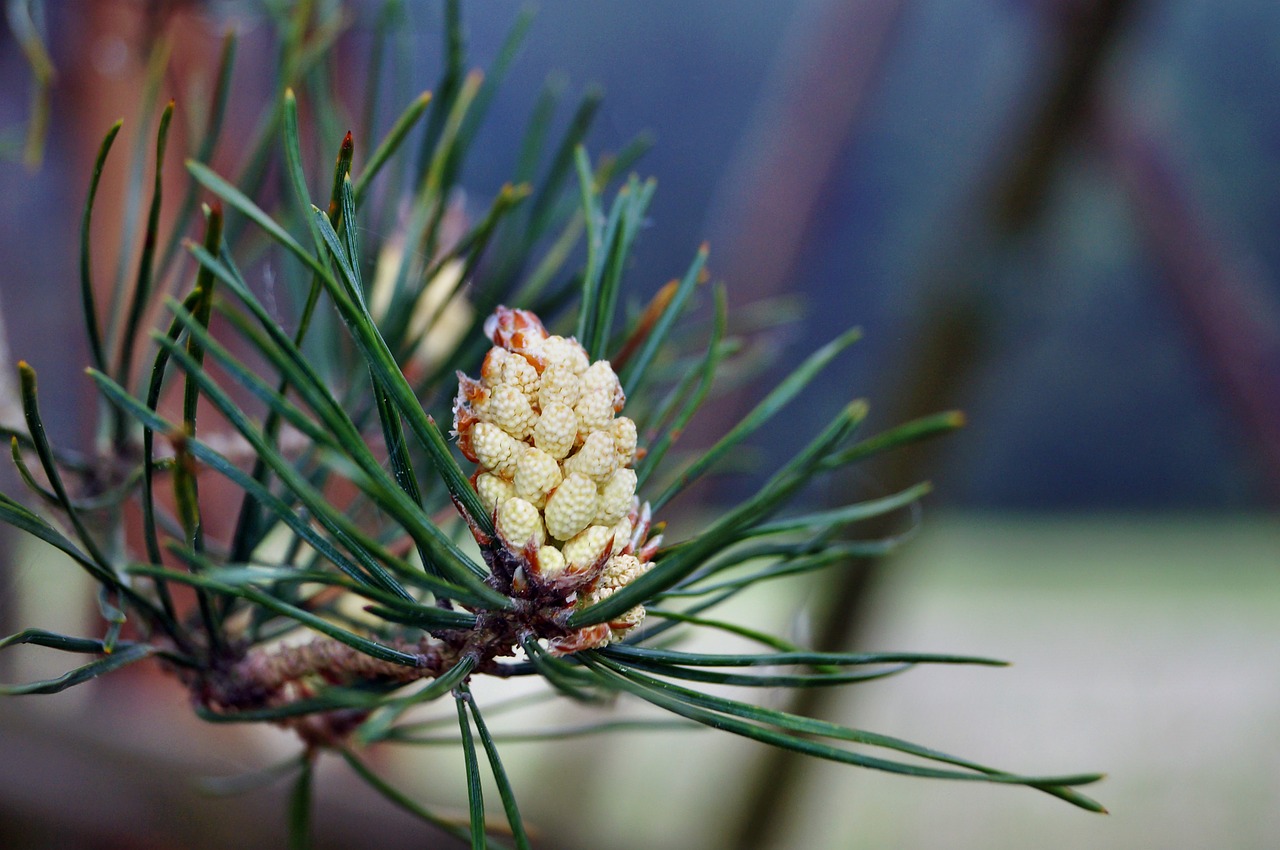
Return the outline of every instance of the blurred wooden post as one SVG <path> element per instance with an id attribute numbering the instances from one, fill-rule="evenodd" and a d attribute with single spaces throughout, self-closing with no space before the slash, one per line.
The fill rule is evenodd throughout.
<path id="1" fill-rule="evenodd" d="M 1214 378 L 1213 385 L 1234 417 L 1250 454 L 1265 466 L 1263 485 L 1273 503 L 1280 498 L 1280 305 L 1265 281 L 1262 270 L 1227 234 L 1215 233 L 1204 206 L 1198 203 L 1183 170 L 1176 165 L 1169 145 L 1136 124 L 1129 110 L 1116 103 L 1099 115 L 1100 141 L 1127 195 L 1142 235 L 1161 270 L 1165 293 Z"/>
<path id="2" fill-rule="evenodd" d="M 989 295 L 981 284 L 987 270 L 1007 245 L 1038 222 L 1049 185 L 1064 152 L 1085 120 L 1102 72 L 1136 0 L 1097 0 L 1060 9 L 1061 49 L 1038 106 L 1021 129 L 1008 135 L 1020 141 L 1007 152 L 1008 165 L 968 209 L 975 214 L 938 242 L 939 255 L 925 290 L 929 296 L 909 338 L 904 366 L 880 394 L 889 422 L 901 422 L 954 406 L 977 365 L 983 360 Z M 825 85 L 820 81 L 850 73 L 851 54 L 880 52 L 862 43 L 868 32 L 887 34 L 889 26 L 871 27 L 858 14 L 889 16 L 891 4 L 834 4 L 811 44 L 802 45 L 783 67 L 802 70 L 787 76 L 782 98 L 767 105 L 760 126 L 773 128 L 762 153 L 750 160 L 757 168 L 736 179 L 735 197 L 743 199 L 749 209 L 728 217 L 728 228 L 741 228 L 740 239 L 730 238 L 730 257 L 723 267 L 733 287 L 741 283 L 754 298 L 783 288 L 804 245 L 803 226 L 853 129 L 856 103 L 862 93 Z M 785 845 L 786 818 L 806 767 L 805 757 L 777 749 L 764 752 L 748 785 L 737 830 L 726 846 L 754 850 Z M 877 571 L 875 562 L 858 561 L 837 572 L 827 595 L 828 605 L 816 620 L 814 648 L 836 652 L 852 644 L 863 623 L 862 609 Z M 921 479 L 928 447 L 892 453 L 870 473 L 891 492 Z M 835 118 L 830 124 L 794 121 L 788 112 L 788 91 L 855 99 L 853 103 L 823 103 Z M 799 692 L 789 710 L 817 718 L 829 713 L 833 691 L 815 688 Z M 820 176 L 795 168 L 799 152 L 817 150 L 823 167 Z M 773 201 L 774 190 L 782 188 L 782 204 Z M 822 114 L 820 107 L 809 104 L 805 111 Z"/>
<path id="3" fill-rule="evenodd" d="M 9 349 L 4 308 L 0 303 L 0 426 L 16 429 L 23 428 L 20 402 L 15 377 L 15 363 Z M 10 555 L 13 545 L 14 531 L 8 524 L 0 523 L 0 637 L 8 635 L 18 630 L 14 615 L 17 604 L 14 588 L 14 569 Z M 13 492 L 18 481 L 9 464 L 2 464 L 6 471 L 0 473 L 0 492 Z M 13 666 L 0 658 L 0 682 L 5 680 L 4 674 Z"/>

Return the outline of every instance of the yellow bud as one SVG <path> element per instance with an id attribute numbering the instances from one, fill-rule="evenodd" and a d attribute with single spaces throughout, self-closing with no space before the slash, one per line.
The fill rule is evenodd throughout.
<path id="1" fill-rule="evenodd" d="M 609 428 L 614 412 L 612 397 L 608 391 L 602 388 L 595 388 L 583 392 L 574 408 L 578 423 L 578 434 L 584 441 L 591 432 Z"/>
<path id="2" fill-rule="evenodd" d="M 513 476 L 521 444 L 497 425 L 489 422 L 478 422 L 471 428 L 471 441 L 472 449 L 479 462 L 485 469 L 496 473 L 509 480 Z"/>
<path id="3" fill-rule="evenodd" d="M 601 360 L 591 363 L 582 376 L 582 385 L 583 393 L 598 389 L 603 390 L 607 393 L 615 411 L 621 410 L 625 400 L 621 387 L 620 382 L 609 361 Z"/>
<path id="4" fill-rule="evenodd" d="M 534 445 L 556 459 L 563 459 L 574 446 L 577 436 L 578 424 L 575 412 L 568 406 L 557 401 L 544 406 L 533 432 Z"/>
<path id="5" fill-rule="evenodd" d="M 565 571 L 566 561 L 561 551 L 550 545 L 546 545 L 539 548 L 537 552 L 537 572 L 544 577 L 553 577 Z"/>
<path id="6" fill-rule="evenodd" d="M 488 351 L 482 363 L 481 370 L 481 379 L 488 387 L 496 386 L 502 383 L 502 373 L 505 362 L 514 355 L 504 349 L 495 346 Z"/>
<path id="7" fill-rule="evenodd" d="M 593 565 L 605 552 L 613 532 L 609 526 L 593 525 L 586 528 L 563 545 L 563 556 L 571 569 L 584 569 Z"/>
<path id="8" fill-rule="evenodd" d="M 637 484 L 637 474 L 630 468 L 617 469 L 601 488 L 601 498 L 596 521 L 605 524 L 615 524 L 630 511 Z"/>
<path id="9" fill-rule="evenodd" d="M 543 410 L 553 402 L 559 402 L 571 407 L 578 401 L 582 388 L 582 382 L 567 363 L 553 363 L 545 368 L 541 376 L 537 396 L 540 405 Z"/>
<path id="10" fill-rule="evenodd" d="M 537 420 L 537 415 L 533 410 L 526 396 L 519 386 L 510 384 L 503 384 L 493 388 L 487 402 L 480 411 L 481 416 L 499 426 L 507 433 L 518 440 L 523 440 L 531 433 Z"/>
<path id="11" fill-rule="evenodd" d="M 638 440 L 637 428 L 633 420 L 626 417 L 617 417 L 612 422 L 611 429 L 619 459 L 619 465 L 624 466 L 630 465 L 634 458 Z"/>
<path id="12" fill-rule="evenodd" d="M 616 555 L 610 558 L 595 585 L 595 592 L 604 594 L 599 598 L 604 598 L 622 588 L 647 571 L 648 565 L 644 564 L 635 555 Z"/>
<path id="13" fill-rule="evenodd" d="M 643 563 L 634 555 L 615 555 L 610 558 L 591 591 L 585 595 L 580 605 L 584 607 L 604 600 L 648 571 L 650 565 Z M 613 640 L 621 639 L 643 621 L 645 614 L 644 606 L 636 606 L 608 622 Z"/>
<path id="14" fill-rule="evenodd" d="M 624 516 L 613 528 L 614 541 L 612 549 L 612 554 L 617 555 L 630 543 L 630 539 L 633 532 L 633 525 L 629 517 Z"/>
<path id="15" fill-rule="evenodd" d="M 476 479 L 475 486 L 482 503 L 491 515 L 498 505 L 516 495 L 513 484 L 497 475 L 490 473 L 481 473 Z"/>
<path id="16" fill-rule="evenodd" d="M 582 447 L 572 456 L 565 460 L 564 465 L 566 472 L 579 474 L 599 484 L 607 480 L 613 474 L 618 465 L 617 454 L 612 436 L 608 431 L 595 431 L 588 435 Z"/>
<path id="17" fill-rule="evenodd" d="M 576 376 L 582 374 L 588 369 L 588 357 L 585 350 L 576 340 L 557 336 L 550 336 L 541 342 L 538 350 L 548 367 L 557 363 L 566 364 Z"/>
<path id="18" fill-rule="evenodd" d="M 503 502 L 498 506 L 497 521 L 497 530 L 505 542 L 512 548 L 523 548 L 531 539 L 540 546 L 545 539 L 542 517 L 537 508 L 527 501 L 518 497 L 513 497 Z"/>
<path id="19" fill-rule="evenodd" d="M 526 449 L 517 464 L 514 477 L 515 494 L 538 507 L 545 505 L 547 496 L 562 480 L 562 472 L 556 460 L 540 449 L 531 447 Z"/>
<path id="20" fill-rule="evenodd" d="M 522 356 L 512 354 L 502 362 L 500 383 L 519 388 L 531 406 L 537 403 L 539 388 L 539 376 L 537 370 Z"/>
<path id="21" fill-rule="evenodd" d="M 586 528 L 597 513 L 599 502 L 599 497 L 595 483 L 588 479 L 575 474 L 569 474 L 549 497 L 545 509 L 547 529 L 553 537 L 559 540 L 568 540 Z"/>

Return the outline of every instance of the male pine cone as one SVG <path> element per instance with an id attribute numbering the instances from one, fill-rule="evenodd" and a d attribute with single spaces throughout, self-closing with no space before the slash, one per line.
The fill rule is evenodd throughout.
<path id="1" fill-rule="evenodd" d="M 618 378 L 608 360 L 591 361 L 577 340 L 549 334 L 535 313 L 500 306 L 485 324 L 485 333 L 494 344 L 484 358 L 479 381 L 459 373 L 459 389 L 454 408 L 454 428 L 462 454 L 479 465 L 472 481 L 484 507 L 491 512 L 500 543 L 527 567 L 535 581 L 576 586 L 576 606 L 584 607 L 606 598 L 648 570 L 647 513 L 636 496 L 637 476 L 631 466 L 637 451 L 636 423 L 621 414 L 626 399 Z M 644 608 L 638 605 L 608 623 L 592 639 L 597 646 L 622 638 L 644 619 Z"/>

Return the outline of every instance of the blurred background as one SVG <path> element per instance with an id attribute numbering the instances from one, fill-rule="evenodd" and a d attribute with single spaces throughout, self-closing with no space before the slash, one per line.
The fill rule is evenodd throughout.
<path id="1" fill-rule="evenodd" d="M 1027 790 L 913 781 L 786 759 L 751 743 L 710 734 L 607 738 L 508 751 L 545 848 L 1277 847 L 1280 838 L 1280 546 L 1280 130 L 1280 6 L 1268 0 L 651 0 L 647 3 L 545 2 L 467 164 L 468 204 L 481 211 L 511 173 L 531 107 L 550 75 L 574 96 L 597 84 L 606 94 L 591 140 L 593 150 L 617 150 L 643 130 L 657 142 L 637 169 L 660 183 L 627 285 L 641 297 L 683 271 L 700 242 L 710 240 L 712 275 L 727 282 L 732 308 L 787 318 L 763 337 L 777 376 L 851 324 L 865 335 L 804 402 L 815 423 L 855 396 L 870 398 L 876 427 L 941 409 L 964 409 L 968 428 L 838 484 L 870 497 L 925 477 L 936 483 L 918 539 L 891 560 L 755 602 L 750 615 L 819 646 L 990 654 L 1018 662 L 1009 670 L 927 670 L 793 707 L 1026 772 L 1109 771 L 1096 793 L 1113 814 L 1093 817 Z M 242 37 L 225 139 L 248 136 L 271 93 L 270 32 L 259 2 L 45 2 L 36 17 L 55 69 L 42 162 L 22 164 L 34 75 L 11 24 L 0 36 L 0 140 L 6 187 L 0 202 L 0 303 L 10 363 L 23 357 L 39 369 L 55 443 L 89 445 L 93 410 L 76 291 L 79 221 L 93 156 L 106 126 L 124 115 L 123 152 L 135 145 L 137 104 L 150 39 L 171 32 L 173 95 L 207 84 L 227 27 Z M 180 689 L 149 681 L 144 692 L 123 677 L 61 695 L 0 701 L 0 846 L 29 848 L 277 846 L 283 834 L 283 789 L 227 800 L 200 795 L 197 778 L 261 766 L 290 751 L 284 736 L 204 726 L 185 716 Z M 75 627 L 90 611 L 68 611 L 51 579 L 79 580 L 40 546 L 6 535 L 11 554 L 0 562 L 0 629 Z M 321 788 L 323 846 L 416 846 L 430 846 L 416 826 L 334 768 Z M 437 2 L 412 3 L 397 48 L 412 56 L 412 79 L 388 80 L 383 128 L 411 94 L 437 83 L 442 22 Z M 342 69 L 364 66 L 380 4 L 354 3 L 330 58 L 336 85 L 352 98 L 362 89 Z M 386 764 L 423 799 L 460 805 L 456 752 Z M 473 65 L 487 67 L 518 16 L 518 2 L 464 3 Z M 759 383 L 721 394 L 689 439 L 719 434 L 758 399 Z M 42 658 L 0 658 L 6 682 L 32 677 Z M 787 449 L 765 435 L 751 460 L 767 471 Z M 105 173 L 101 197 L 122 193 L 124 168 Z M 710 501 L 752 480 L 747 469 L 706 495 Z M 97 216 L 105 245 L 120 222 Z M 181 155 L 169 155 L 173 181 L 182 181 Z"/>

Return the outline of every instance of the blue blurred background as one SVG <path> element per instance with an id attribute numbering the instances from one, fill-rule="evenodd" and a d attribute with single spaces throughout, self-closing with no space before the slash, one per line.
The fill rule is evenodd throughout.
<path id="1" fill-rule="evenodd" d="M 608 92 L 596 144 L 615 149 L 641 128 L 653 131 L 658 143 L 641 167 L 661 184 L 633 280 L 649 287 L 679 272 L 699 240 L 711 238 L 713 269 L 726 279 L 735 302 L 786 292 L 803 295 L 804 323 L 788 353 L 793 360 L 855 323 L 866 332 L 837 381 L 878 403 L 898 390 L 923 332 L 967 324 L 962 358 L 920 366 L 955 381 L 935 403 L 963 407 L 975 426 L 943 447 L 939 498 L 950 504 L 1012 509 L 1233 508 L 1274 504 L 1280 479 L 1280 295 L 1276 227 L 1280 222 L 1280 8 L 1269 2 L 1092 3 L 1079 0 L 923 2 L 554 3 L 541 10 L 517 71 L 496 112 L 520 116 L 550 69 L 569 69 L 575 82 L 598 81 Z M 508 136 L 499 131 L 471 164 L 482 198 L 499 185 L 513 158 Z M 516 4 L 470 17 L 476 54 L 494 53 Z M 1079 104 L 1054 104 L 1065 78 Z M 433 45 L 429 13 L 421 27 L 424 54 Z M 1038 154 L 1049 158 L 1028 174 L 1017 171 Z"/>
<path id="2" fill-rule="evenodd" d="M 996 674 L 920 675 L 821 709 L 840 719 L 1023 769 L 1109 769 L 1114 777 L 1097 792 L 1116 812 L 1109 821 L 1060 810 L 1029 795 L 816 771 L 794 780 L 764 826 L 739 817 L 760 753 L 712 745 L 692 749 L 706 770 L 635 785 L 635 812 L 618 814 L 616 799 L 571 819 L 550 790 L 537 800 L 557 847 L 1275 847 L 1280 840 L 1280 684 L 1280 537 L 1273 515 L 1280 489 L 1280 5 L 1270 0 L 652 0 L 644 3 L 550 0 L 542 5 L 467 166 L 468 203 L 480 211 L 510 175 L 530 108 L 550 76 L 565 88 L 559 121 L 591 85 L 607 93 L 590 142 L 593 151 L 617 150 L 642 131 L 657 141 L 637 169 L 660 183 L 627 285 L 641 298 L 682 273 L 701 241 L 710 240 L 712 273 L 727 283 L 732 307 L 801 315 L 767 335 L 776 376 L 851 324 L 866 333 L 804 402 L 814 424 L 855 396 L 871 398 L 877 427 L 947 407 L 966 411 L 968 428 L 849 485 L 877 493 L 904 475 L 936 482 L 921 540 L 857 596 L 858 623 L 843 635 L 866 649 L 956 650 L 1016 658 L 1019 667 Z M 47 3 L 46 33 L 59 73 L 44 164 L 32 172 L 8 163 L 0 209 L 0 293 L 10 352 L 40 367 L 59 440 L 89 439 L 75 262 L 81 200 L 101 130 L 121 114 L 132 120 L 148 28 L 173 27 L 177 70 L 211 66 L 223 28 L 238 25 L 243 38 L 229 125 L 248 132 L 268 96 L 270 36 L 258 3 Z M 383 127 L 406 95 L 436 85 L 441 48 L 440 4 L 411 3 L 402 46 L 413 58 L 412 79 L 388 80 Z M 14 40 L 0 40 L 0 138 L 11 155 L 20 147 L 30 75 Z M 488 67 L 522 7 L 512 0 L 465 3 L 472 65 Z M 570 760 L 583 779 L 566 785 L 593 800 L 609 771 L 588 766 L 599 751 L 572 748 L 529 757 L 530 781 Z M 351 27 L 330 60 L 362 66 L 380 3 L 352 3 Z M 728 394 L 703 419 L 703 435 L 715 435 L 759 397 L 759 383 Z M 0 758 L 0 820 L 31 776 Z M 663 748 L 641 740 L 609 752 L 639 762 Z M 782 438 L 756 446 L 763 469 L 788 452 Z M 801 639 L 825 628 L 807 620 L 776 624 Z M 700 810 L 746 826 L 709 828 Z M 826 590 L 809 586 L 790 601 L 811 601 Z M 9 603 L 6 622 L 28 612 Z"/>

